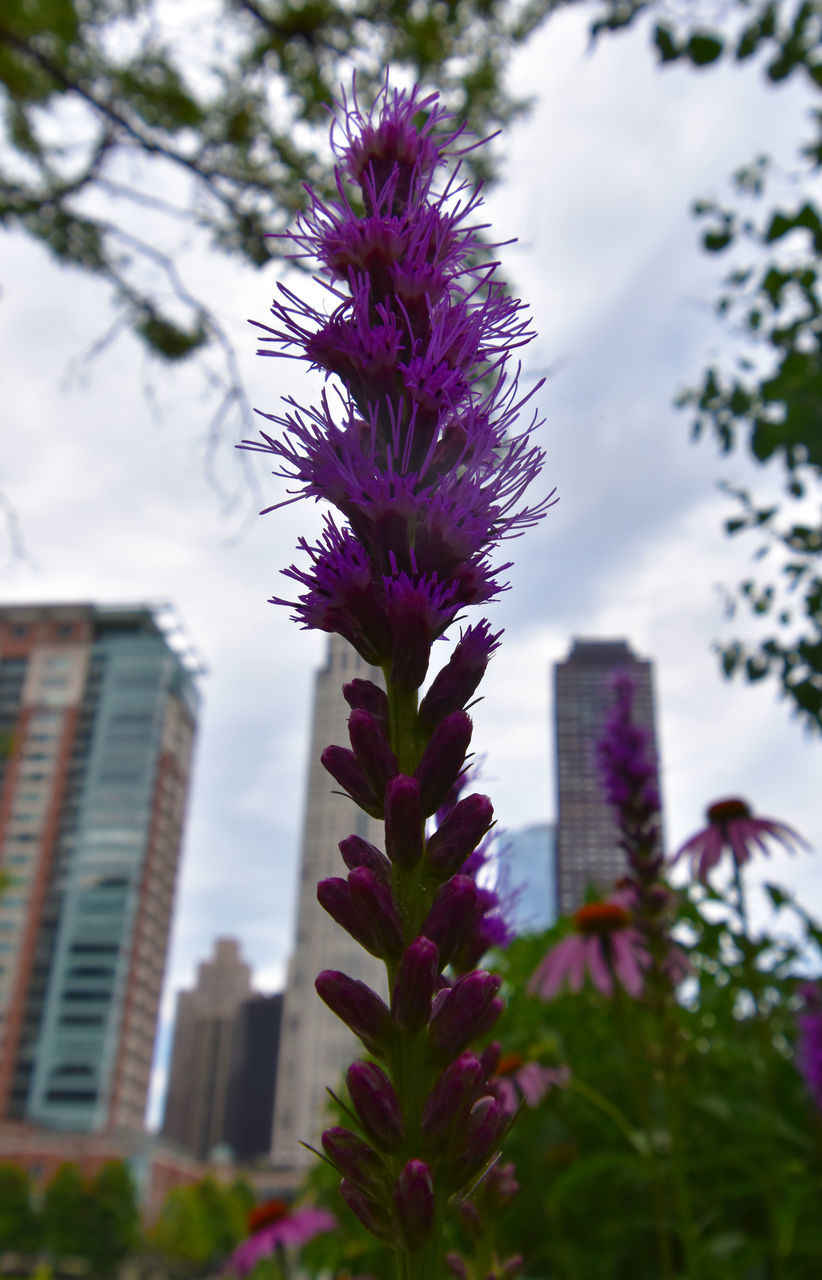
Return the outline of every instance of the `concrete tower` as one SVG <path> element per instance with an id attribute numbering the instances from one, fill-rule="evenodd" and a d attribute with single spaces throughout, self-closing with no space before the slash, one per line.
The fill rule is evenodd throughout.
<path id="1" fill-rule="evenodd" d="M 231 938 L 216 939 L 212 959 L 199 963 L 196 987 L 178 994 L 173 1043 L 162 1135 L 199 1159 L 205 1159 L 224 1138 L 227 1099 L 236 1023 L 241 1006 L 252 994 L 250 966 L 242 960 L 238 943 Z"/>
<path id="2" fill-rule="evenodd" d="M 170 642 L 159 609 L 64 604 L 7 606 L 0 609 L 0 862 L 8 886 L 0 898 L 0 1119 L 81 1133 L 138 1133 L 142 1130 L 168 940 L 198 708 L 193 667 Z"/>
<path id="3" fill-rule="evenodd" d="M 618 845 L 618 831 L 610 808 L 603 797 L 594 750 L 612 702 L 611 683 L 617 671 L 628 670 L 635 683 L 634 715 L 638 723 L 652 732 L 652 750 L 657 754 L 655 725 L 652 663 L 636 658 L 625 640 L 574 640 L 569 658 L 555 666 L 555 722 L 557 801 L 557 904 L 560 915 L 572 912 L 583 903 L 586 889 L 590 881 L 606 892 L 625 871 L 625 857 Z"/>
<path id="4" fill-rule="evenodd" d="M 338 969 L 386 994 L 383 963 L 365 952 L 316 902 L 316 884 L 321 879 L 346 873 L 337 842 L 354 832 L 382 847 L 382 824 L 371 819 L 348 798 L 339 794 L 333 781 L 320 762 L 320 755 L 328 744 L 346 745 L 349 709 L 340 691 L 343 684 L 359 676 L 382 684 L 381 673 L 368 666 L 341 636 L 329 637 L 326 663 L 316 676 L 297 900 L 296 941 L 288 972 L 281 1033 L 273 1128 L 272 1161 L 279 1167 L 297 1170 L 308 1166 L 314 1159 L 299 1142 L 317 1143 L 324 1124 L 327 1085 L 335 1089 L 344 1070 L 362 1048 L 358 1040 L 320 1000 L 314 989 L 314 978 L 322 969 Z"/>

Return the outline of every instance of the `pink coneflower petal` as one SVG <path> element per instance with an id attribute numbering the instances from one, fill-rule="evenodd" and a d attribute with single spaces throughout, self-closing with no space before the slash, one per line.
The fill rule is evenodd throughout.
<path id="1" fill-rule="evenodd" d="M 690 857 L 692 870 L 706 884 L 709 874 L 720 861 L 723 849 L 727 847 L 736 866 L 741 868 L 749 861 L 755 849 L 770 857 L 769 840 L 775 840 L 791 853 L 798 847 L 809 847 L 802 837 L 791 827 L 774 819 L 755 817 L 746 801 L 736 798 L 731 798 L 713 803 L 707 810 L 708 826 L 688 839 L 671 859 L 672 864 L 684 855 Z"/>

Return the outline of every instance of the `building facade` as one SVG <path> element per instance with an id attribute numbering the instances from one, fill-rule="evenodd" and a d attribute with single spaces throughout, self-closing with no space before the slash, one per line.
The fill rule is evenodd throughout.
<path id="1" fill-rule="evenodd" d="M 628 670 L 635 684 L 634 714 L 637 722 L 651 732 L 653 752 L 658 756 L 655 722 L 652 662 L 636 658 L 625 640 L 578 640 L 574 640 L 569 657 L 554 667 L 554 696 L 557 800 L 557 906 L 559 914 L 568 914 L 582 905 L 589 883 L 607 892 L 624 872 L 625 862 L 613 813 L 604 799 L 596 759 L 596 745 L 612 703 L 612 682 L 617 672 Z"/>
<path id="2" fill-rule="evenodd" d="M 268 1157 L 270 1152 L 279 1043 L 283 1004 L 283 994 L 264 995 L 256 993 L 241 1005 L 236 1018 L 226 1104 L 224 1139 L 238 1164 L 249 1164 Z"/>
<path id="3" fill-rule="evenodd" d="M 499 861 L 498 891 L 504 903 L 510 903 L 504 914 L 517 934 L 543 931 L 556 921 L 556 828 L 553 824 L 541 823 L 505 835 L 502 841 L 502 850 Z"/>
<path id="4" fill-rule="evenodd" d="M 298 887 L 296 940 L 287 976 L 276 1087 L 272 1150 L 273 1163 L 284 1170 L 305 1168 L 315 1159 L 300 1143 L 317 1142 L 323 1126 L 327 1087 L 336 1087 L 344 1070 L 362 1048 L 348 1028 L 321 1002 L 314 989 L 314 979 L 321 969 L 338 969 L 385 994 L 383 963 L 363 950 L 316 902 L 316 885 L 320 879 L 345 873 L 337 842 L 354 832 L 381 846 L 383 827 L 335 790 L 335 784 L 320 762 L 320 756 L 327 744 L 347 744 L 348 707 L 341 693 L 342 685 L 358 676 L 381 683 L 381 673 L 369 667 L 340 636 L 330 635 L 325 666 L 316 675 Z"/>
<path id="5" fill-rule="evenodd" d="M 241 958 L 238 942 L 222 937 L 215 942 L 213 958 L 199 963 L 196 987 L 178 994 L 173 1043 L 162 1130 L 163 1137 L 198 1159 L 205 1160 L 225 1138 L 226 1107 L 237 1017 L 242 1003 L 252 995 L 250 966 Z"/>
<path id="6" fill-rule="evenodd" d="M 0 898 L 0 1121 L 81 1133 L 142 1131 L 163 978 L 199 705 L 194 664 L 170 643 L 161 610 L 140 606 L 117 608 L 67 604 L 0 607 L 0 866 L 8 883 Z"/>

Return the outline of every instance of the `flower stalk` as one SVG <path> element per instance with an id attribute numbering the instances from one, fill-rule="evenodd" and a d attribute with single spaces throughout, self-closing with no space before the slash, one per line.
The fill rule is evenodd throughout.
<path id="1" fill-rule="evenodd" d="M 332 744 L 322 754 L 323 765 L 356 805 L 385 824 L 384 851 L 353 835 L 339 844 L 348 875 L 321 882 L 317 897 L 336 922 L 386 965 L 391 1007 L 365 985 L 332 970 L 318 975 L 317 993 L 358 1036 L 373 1059 L 352 1064 L 347 1084 L 360 1132 L 329 1130 L 323 1139 L 326 1156 L 341 1172 L 341 1194 L 369 1231 L 396 1246 L 400 1280 L 439 1280 L 443 1260 L 442 1229 L 448 1206 L 459 1203 L 496 1153 L 509 1117 L 494 1095 L 489 1074 L 468 1047 L 490 1031 L 501 1010 L 498 977 L 474 966 L 486 948 L 495 898 L 472 879 L 494 812 L 487 796 L 458 797 L 468 768 L 473 724 L 467 711 L 498 642 L 485 619 L 466 628 L 420 702 L 434 644 L 471 606 L 489 603 L 504 587 L 493 549 L 540 520 L 555 498 L 523 506 L 525 491 L 542 467 L 543 455 L 532 439 L 536 419 L 518 433 L 515 425 L 525 401 L 507 367 L 513 352 L 533 337 L 522 304 L 508 296 L 478 237 L 479 196 L 459 180 L 459 156 L 469 145 L 434 95 L 390 90 L 387 84 L 370 112 L 344 97 L 333 130 L 338 197 L 331 205 L 313 196 L 289 237 L 295 256 L 313 259 L 329 305 L 317 308 L 280 284 L 261 354 L 301 358 L 335 384 L 311 407 L 288 398 L 284 414 L 264 414 L 279 430 L 243 445 L 268 454 L 289 486 L 289 502 L 304 496 L 332 507 L 318 543 L 299 542 L 309 565 L 283 571 L 302 591 L 289 605 L 301 626 L 339 633 L 384 676 L 385 690 L 360 679 L 343 690 L 351 709 L 348 746 Z M 460 1099 L 449 1117 L 441 1105 L 445 1095 Z"/>

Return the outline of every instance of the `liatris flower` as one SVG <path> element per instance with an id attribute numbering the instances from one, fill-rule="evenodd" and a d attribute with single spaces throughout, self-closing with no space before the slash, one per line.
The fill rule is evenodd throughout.
<path id="1" fill-rule="evenodd" d="M 687 956 L 671 939 L 675 898 L 665 880 L 665 862 L 661 841 L 660 797 L 658 782 L 658 767 L 649 731 L 634 721 L 636 685 L 629 671 L 618 672 L 612 683 L 614 701 L 597 744 L 597 755 L 605 796 L 612 808 L 620 831 L 620 844 L 626 855 L 626 875 L 617 882 L 621 901 L 629 909 L 634 926 L 641 938 L 647 957 L 644 975 L 649 999 L 667 1001 L 672 991 L 692 969 Z"/>
<path id="2" fill-rule="evenodd" d="M 690 857 L 693 871 L 703 883 L 707 883 L 709 874 L 719 862 L 724 849 L 728 848 L 737 869 L 749 861 L 754 850 L 758 849 L 768 855 L 768 840 L 775 840 L 790 852 L 798 846 L 807 847 L 806 842 L 793 828 L 774 819 L 754 816 L 747 802 L 737 797 L 714 802 L 706 811 L 708 826 L 687 840 L 673 857 L 673 863 L 683 856 Z"/>
<path id="3" fill-rule="evenodd" d="M 321 756 L 325 768 L 356 805 L 385 824 L 384 851 L 352 834 L 339 845 L 349 875 L 322 881 L 317 896 L 339 925 L 387 965 L 390 1007 L 364 984 L 333 970 L 318 975 L 317 992 L 357 1035 L 378 1063 L 354 1063 L 347 1075 L 358 1133 L 332 1130 L 324 1136 L 325 1155 L 340 1171 L 343 1198 L 372 1233 L 398 1244 L 404 1280 L 436 1280 L 440 1273 L 442 1216 L 449 1197 L 462 1197 L 492 1158 L 509 1120 L 469 1044 L 489 1031 L 502 1010 L 498 977 L 472 967 L 503 928 L 492 894 L 475 883 L 476 850 L 494 820 L 488 797 L 472 794 L 453 802 L 466 772 L 473 728 L 468 709 L 499 639 L 484 619 L 465 628 L 420 703 L 433 643 L 469 606 L 493 600 L 504 587 L 494 549 L 539 520 L 555 498 L 523 506 L 525 491 L 542 466 L 543 455 L 532 439 L 536 419 L 517 434 L 514 424 L 525 401 L 507 367 L 512 352 L 532 338 L 522 304 L 508 296 L 483 254 L 476 221 L 479 197 L 446 172 L 466 145 L 436 97 L 386 87 L 369 113 L 345 99 L 331 138 L 336 157 L 337 201 L 325 205 L 314 195 L 289 238 L 296 256 L 314 260 L 330 309 L 314 306 L 280 284 L 272 325 L 261 325 L 265 354 L 299 357 L 336 384 L 309 408 L 287 399 L 285 413 L 267 416 L 281 431 L 244 446 L 270 454 L 289 487 L 287 502 L 305 496 L 331 505 L 320 540 L 298 544 L 308 561 L 283 571 L 299 588 L 292 616 L 305 627 L 340 633 L 385 679 L 385 691 L 365 680 L 348 684 L 349 745 L 330 745 Z M 437 812 L 437 828 L 426 834 L 426 820 Z"/>
<path id="4" fill-rule="evenodd" d="M 528 990 L 546 1000 L 554 997 L 566 982 L 572 992 L 579 992 L 587 973 L 596 989 L 606 996 L 612 995 L 615 979 L 630 995 L 637 996 L 642 992 L 644 971 L 649 962 L 641 936 L 633 924 L 622 895 L 617 894 L 610 899 L 589 903 L 579 909 L 572 917 L 576 932 L 552 947 L 529 980 Z"/>
<path id="5" fill-rule="evenodd" d="M 281 1247 L 300 1247 L 321 1233 L 335 1228 L 337 1224 L 333 1215 L 325 1209 L 307 1208 L 291 1211 L 287 1202 L 280 1199 L 272 1199 L 256 1207 L 248 1216 L 249 1237 L 236 1248 L 226 1264 L 224 1271 L 242 1278 L 250 1273 L 261 1259 L 268 1257 Z"/>
<path id="6" fill-rule="evenodd" d="M 797 1018 L 798 1037 L 797 1050 L 797 1064 L 814 1102 L 818 1108 L 822 1111 L 822 993 L 818 985 L 813 983 L 803 983 L 799 988 L 799 994 L 803 997 L 805 1004 L 804 1010 Z"/>
<path id="7" fill-rule="evenodd" d="M 647 879 L 655 877 L 661 864 L 659 818 L 661 806 L 658 783 L 658 765 L 651 747 L 652 739 L 650 732 L 636 723 L 634 717 L 635 682 L 628 671 L 617 672 L 612 684 L 614 701 L 596 748 L 604 792 L 607 800 L 614 810 L 620 829 L 623 847 L 633 870 Z"/>

